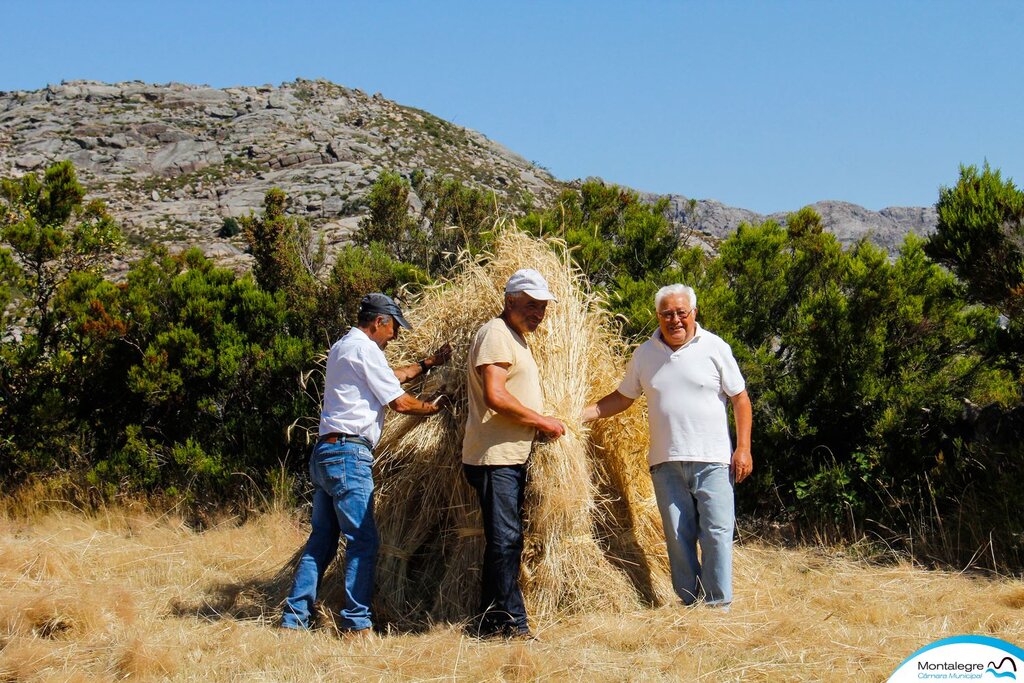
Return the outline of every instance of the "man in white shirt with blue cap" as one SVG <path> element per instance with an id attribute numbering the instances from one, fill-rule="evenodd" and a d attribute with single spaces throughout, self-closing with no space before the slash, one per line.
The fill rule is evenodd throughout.
<path id="1" fill-rule="evenodd" d="M 311 534 L 301 557 L 283 615 L 282 627 L 308 630 L 319 584 L 328 565 L 334 560 L 341 534 L 345 536 L 345 607 L 340 611 L 339 626 L 344 634 L 368 635 L 372 633 L 371 603 L 379 538 L 373 516 L 372 450 L 381 436 L 386 406 L 400 413 L 429 416 L 441 410 L 437 402 L 424 402 L 405 392 L 400 385 L 449 360 L 452 351 L 448 344 L 418 363 L 391 370 L 382 351 L 398 335 L 400 327 L 411 329 L 393 298 L 374 292 L 362 298 L 356 326 L 331 347 L 327 361 L 324 396 L 318 438 L 310 460 L 310 474 L 314 487 Z"/>

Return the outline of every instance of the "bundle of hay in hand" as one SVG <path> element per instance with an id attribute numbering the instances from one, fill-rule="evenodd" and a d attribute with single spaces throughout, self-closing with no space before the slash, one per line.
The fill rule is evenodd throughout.
<path id="1" fill-rule="evenodd" d="M 379 619 L 406 626 L 429 620 L 465 620 L 477 610 L 483 549 L 483 533 L 478 501 L 462 475 L 461 449 L 466 411 L 465 375 L 468 348 L 479 327 L 502 311 L 505 281 L 518 268 L 531 267 L 543 273 L 559 302 L 550 304 L 543 325 L 527 339 L 540 370 L 546 413 L 560 417 L 568 427 L 567 435 L 551 443 L 536 444 L 529 463 L 522 581 L 528 612 L 535 618 L 600 609 L 630 609 L 642 604 L 658 604 L 672 597 L 660 521 L 646 464 L 648 438 L 643 404 L 587 430 L 578 420 L 584 406 L 616 387 L 628 356 L 611 319 L 561 244 L 533 239 L 512 227 L 500 230 L 491 253 L 477 258 L 464 255 L 453 279 L 425 291 L 405 313 L 415 327 L 388 346 L 389 361 L 395 366 L 412 363 L 449 341 L 455 351 L 449 365 L 433 371 L 409 390 L 423 395 L 443 391 L 453 400 L 451 408 L 429 419 L 390 413 L 376 454 L 378 459 L 376 517 L 382 541 L 377 570 L 376 613 Z"/>

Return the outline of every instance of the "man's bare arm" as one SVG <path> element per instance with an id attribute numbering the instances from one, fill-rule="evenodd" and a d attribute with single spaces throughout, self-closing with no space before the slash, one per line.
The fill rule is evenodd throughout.
<path id="1" fill-rule="evenodd" d="M 488 408 L 499 414 L 524 426 L 531 427 L 537 430 L 548 439 L 555 439 L 563 435 L 566 430 L 565 425 L 558 419 L 543 415 L 523 405 L 506 387 L 509 366 L 503 364 L 487 364 L 476 368 L 482 374 L 484 399 Z"/>
<path id="2" fill-rule="evenodd" d="M 748 393 L 745 390 L 730 398 L 734 414 L 736 429 L 736 447 L 732 456 L 731 469 L 736 484 L 742 481 L 752 472 L 753 466 L 751 451 L 752 408 Z"/>
<path id="3" fill-rule="evenodd" d="M 441 410 L 441 405 L 436 403 L 423 401 L 415 397 L 408 393 L 405 393 L 392 401 L 388 404 L 391 409 L 402 414 L 419 415 L 423 416 L 435 414 Z"/>
<path id="4" fill-rule="evenodd" d="M 446 343 L 433 354 L 423 359 L 423 361 L 412 364 L 392 370 L 400 383 L 404 383 L 416 378 L 431 368 L 447 363 L 451 356 L 452 350 L 449 343 Z"/>
<path id="5" fill-rule="evenodd" d="M 635 400 L 626 396 L 615 390 L 605 396 L 594 404 L 589 405 L 584 408 L 582 415 L 582 421 L 587 422 L 601 418 L 606 418 L 622 412 L 630 407 Z"/>

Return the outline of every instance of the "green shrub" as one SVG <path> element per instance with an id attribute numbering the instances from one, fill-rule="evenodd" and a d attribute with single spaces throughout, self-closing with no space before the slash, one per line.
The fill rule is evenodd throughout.
<path id="1" fill-rule="evenodd" d="M 217 233 L 219 238 L 226 239 L 234 237 L 242 232 L 242 229 L 238 221 L 232 217 L 225 217 L 220 228 Z"/>

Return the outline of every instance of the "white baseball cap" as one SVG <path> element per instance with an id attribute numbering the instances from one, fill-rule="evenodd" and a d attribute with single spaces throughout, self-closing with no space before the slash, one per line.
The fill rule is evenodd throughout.
<path id="1" fill-rule="evenodd" d="M 551 292 L 545 279 L 538 271 L 531 269 L 519 269 L 509 279 L 505 287 L 505 294 L 523 292 L 535 300 L 544 301 L 558 301 Z"/>

